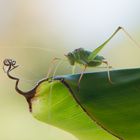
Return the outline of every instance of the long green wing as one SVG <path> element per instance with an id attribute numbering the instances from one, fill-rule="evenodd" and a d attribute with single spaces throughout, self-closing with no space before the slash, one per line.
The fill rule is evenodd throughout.
<path id="1" fill-rule="evenodd" d="M 121 28 L 122 27 L 118 27 L 116 31 L 111 35 L 112 36 L 108 38 L 103 44 L 98 47 L 89 55 L 88 60 L 89 61 L 95 60 L 94 59 L 97 55 L 103 48 L 115 35 Z"/>

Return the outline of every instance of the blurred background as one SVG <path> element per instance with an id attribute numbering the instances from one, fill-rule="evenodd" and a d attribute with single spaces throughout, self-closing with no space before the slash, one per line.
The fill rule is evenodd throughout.
<path id="1" fill-rule="evenodd" d="M 0 74 L 0 140 L 39 140 L 37 139 L 45 140 L 58 140 L 58 138 L 62 140 L 76 140 L 76 138 L 70 134 L 59 129 L 40 122 L 34 119 L 30 113 L 29 113 L 27 104 L 23 97 L 19 96 L 14 90 L 15 82 L 9 79 L 3 71 L 2 66 L 3 66 L 2 61 L 6 58 L 11 58 L 16 60 L 20 66 L 12 73 L 21 79 L 20 88 L 24 90 L 30 90 L 36 83 L 36 82 L 46 77 L 48 68 L 51 60 L 55 57 L 65 58 L 63 55 L 77 48 L 82 47 L 89 50 L 93 50 L 100 45 L 115 31 L 118 26 L 122 26 L 140 43 L 140 0 L 105 0 L 107 1 L 99 0 L 25 0 L 0 0 Z M 121 30 L 100 53 L 102 55 L 106 58 L 111 66 L 115 69 L 127 68 L 140 67 L 140 50 Z M 63 62 L 57 71 L 57 75 L 70 74 L 71 72 L 71 67 L 68 62 Z M 91 68 L 86 71 L 93 71 L 98 69 Z M 75 72 L 80 72 L 80 67 L 78 67 Z M 104 70 L 106 69 L 99 69 Z"/>

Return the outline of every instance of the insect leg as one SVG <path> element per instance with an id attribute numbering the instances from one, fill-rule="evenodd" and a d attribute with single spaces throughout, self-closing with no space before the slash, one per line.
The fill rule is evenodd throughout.
<path id="1" fill-rule="evenodd" d="M 93 61 L 94 59 L 97 55 L 104 47 L 108 42 L 109 44 L 109 42 L 118 32 L 118 31 L 122 29 L 122 27 L 118 27 L 115 31 L 107 40 L 94 50 L 92 52 L 89 56 L 88 59 L 89 61 Z"/>
<path id="2" fill-rule="evenodd" d="M 75 64 L 72 69 L 72 74 L 75 74 L 76 64 Z"/>
<path id="3" fill-rule="evenodd" d="M 61 60 L 61 58 L 53 58 L 53 59 L 50 64 L 47 74 L 46 78 L 49 78 L 49 76 L 53 68 L 53 66 L 56 60 Z"/>
<path id="4" fill-rule="evenodd" d="M 107 61 L 103 61 L 103 64 L 104 62 L 107 66 L 107 69 L 108 79 L 111 84 L 114 84 L 111 79 L 110 72 L 110 67 Z"/>
<path id="5" fill-rule="evenodd" d="M 51 101 L 53 88 L 53 83 L 50 87 L 49 98 L 49 107 L 51 107 Z M 55 75 L 58 68 L 62 62 L 64 60 L 61 60 L 56 66 L 54 72 L 53 71 L 52 82 L 54 79 Z M 51 112 L 50 112 L 48 117 L 50 118 L 51 116 Z"/>
<path id="6" fill-rule="evenodd" d="M 57 70 L 60 65 L 61 65 L 63 61 L 62 58 L 58 64 L 57 64 L 53 73 L 52 80 L 54 78 Z"/>
<path id="7" fill-rule="evenodd" d="M 84 68 L 82 72 L 78 81 L 78 89 L 80 86 L 80 82 L 86 69 L 87 67 L 87 65 L 84 65 Z"/>

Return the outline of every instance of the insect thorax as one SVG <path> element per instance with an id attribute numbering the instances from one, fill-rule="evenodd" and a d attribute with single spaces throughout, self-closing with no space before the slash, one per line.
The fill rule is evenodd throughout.
<path id="1" fill-rule="evenodd" d="M 91 61 L 89 62 L 88 58 L 91 53 L 91 51 L 88 51 L 82 48 L 78 48 L 80 49 L 75 49 L 75 50 L 67 54 L 66 57 L 67 57 L 69 62 L 70 62 L 71 65 L 74 65 L 76 63 L 89 66 L 96 66 L 101 64 L 103 59 L 105 59 L 101 56 L 97 55 L 94 60 L 99 61 L 97 62 Z"/>

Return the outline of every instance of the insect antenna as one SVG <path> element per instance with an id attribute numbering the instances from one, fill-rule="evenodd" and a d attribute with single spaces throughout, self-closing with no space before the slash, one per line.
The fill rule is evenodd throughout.
<path id="1" fill-rule="evenodd" d="M 55 50 L 55 49 L 48 48 L 42 47 L 35 47 L 31 46 L 27 47 L 23 47 L 23 46 L 19 48 L 20 47 L 17 47 L 13 46 L 9 47 L 3 46 L 5 47 L 0 47 L 1 48 L 8 49 L 12 48 L 10 49 L 35 49 L 44 51 L 53 52 L 58 52 L 56 51 Z"/>

